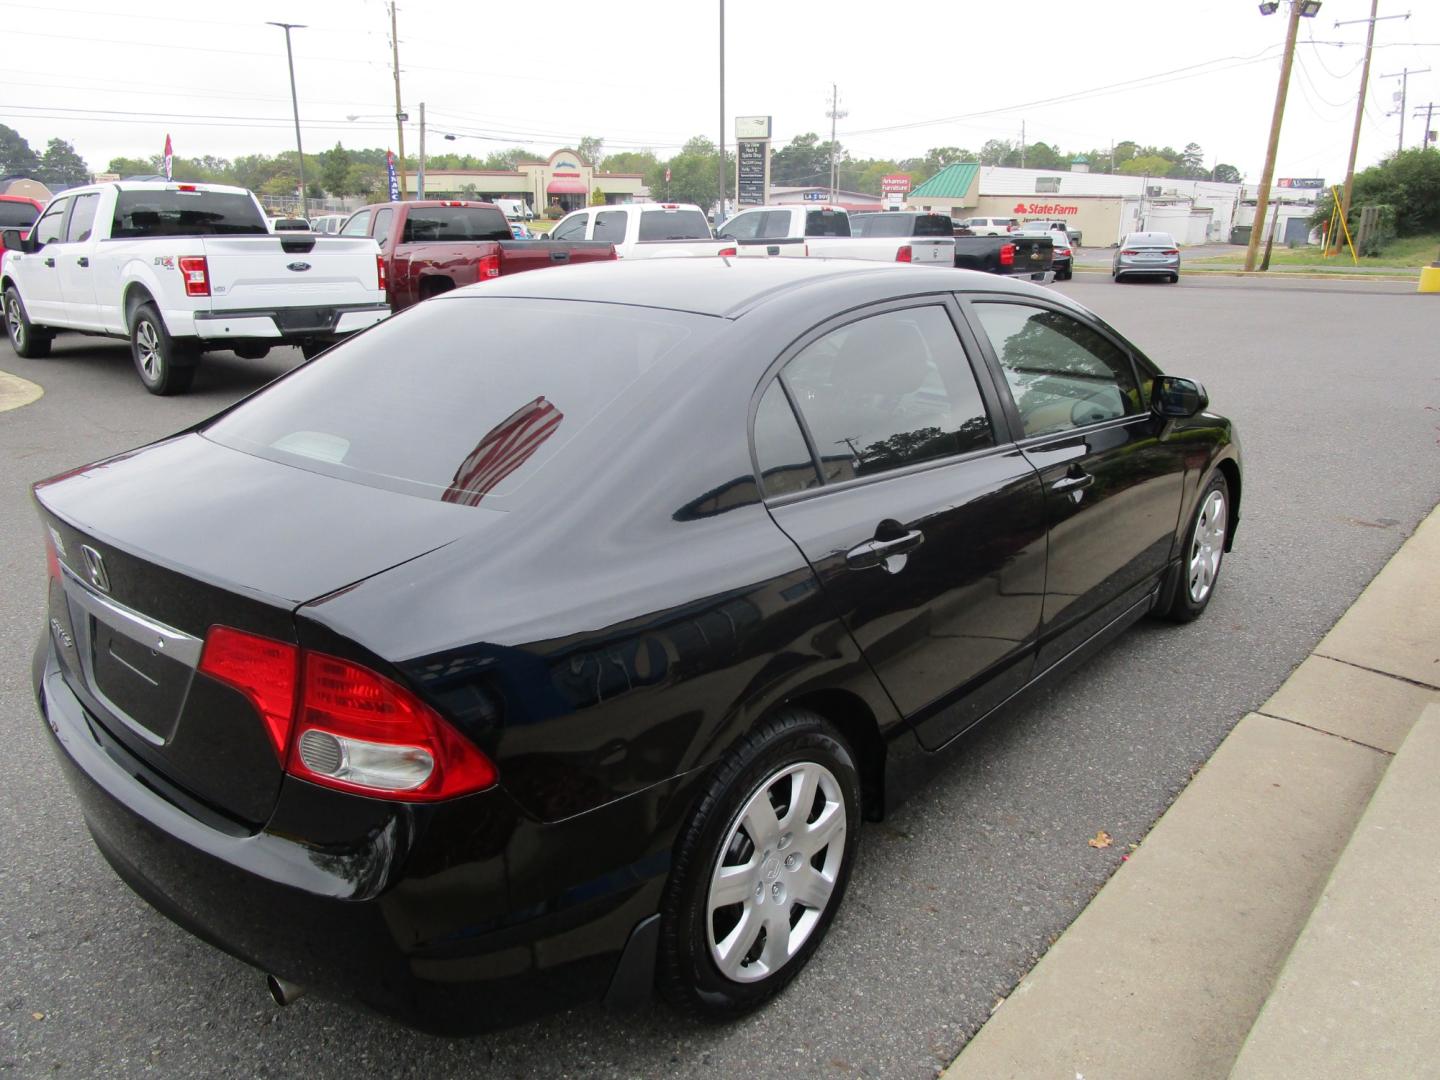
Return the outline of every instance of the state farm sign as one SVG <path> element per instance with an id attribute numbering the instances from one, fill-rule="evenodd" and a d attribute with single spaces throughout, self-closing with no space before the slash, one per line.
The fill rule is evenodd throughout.
<path id="1" fill-rule="evenodd" d="M 903 194 L 911 190 L 911 178 L 905 174 L 888 174 L 881 177 L 881 187 L 882 193 L 898 193 Z"/>
<path id="2" fill-rule="evenodd" d="M 1020 202 L 1011 210 L 1014 215 L 1062 216 L 1067 215 L 1075 215 L 1079 213 L 1079 206 L 1074 204 L 1042 203 L 1035 202 L 1027 203 Z"/>

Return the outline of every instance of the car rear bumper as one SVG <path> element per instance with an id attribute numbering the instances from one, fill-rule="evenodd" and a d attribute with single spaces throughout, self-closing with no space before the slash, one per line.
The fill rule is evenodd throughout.
<path id="1" fill-rule="evenodd" d="M 1148 275 L 1168 276 L 1180 273 L 1180 266 L 1179 261 L 1163 263 L 1120 263 L 1114 269 L 1115 276 Z"/>
<path id="2" fill-rule="evenodd" d="M 453 1034 L 493 1028 L 605 993 L 633 929 L 658 909 L 674 834 L 656 826 L 686 780 L 683 776 L 559 823 L 528 820 L 500 788 L 435 806 L 389 804 L 327 791 L 298 781 L 286 781 L 271 819 L 259 833 L 199 820 L 146 784 L 146 769 L 97 726 L 62 678 L 47 632 L 33 662 L 34 689 L 61 765 L 99 850 L 133 890 L 175 923 L 248 964 L 333 999 L 360 1003 L 422 1029 Z"/>
<path id="3" fill-rule="evenodd" d="M 366 328 L 381 321 L 390 314 L 389 305 L 384 303 L 192 313 L 188 330 L 181 321 L 178 325 L 167 315 L 172 335 L 181 336 L 193 335 L 207 341 L 262 340 L 273 342 L 339 338 Z"/>

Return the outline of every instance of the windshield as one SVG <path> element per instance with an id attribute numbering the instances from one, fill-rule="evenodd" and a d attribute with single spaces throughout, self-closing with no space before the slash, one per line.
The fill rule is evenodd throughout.
<path id="1" fill-rule="evenodd" d="M 641 210 L 638 237 L 638 241 L 675 240 L 708 240 L 713 238 L 708 221 L 703 213 L 698 210 L 661 210 Z"/>
<path id="2" fill-rule="evenodd" d="M 254 199 L 247 194 L 225 192 L 143 189 L 139 190 L 121 190 L 118 194 L 111 232 L 112 239 L 154 236 L 239 235 L 268 235 L 270 231 Z"/>
<path id="3" fill-rule="evenodd" d="M 341 479 L 453 503 L 508 509 L 514 496 L 549 462 L 562 457 L 573 442 L 591 444 L 572 456 L 574 469 L 598 468 L 614 449 L 584 436 L 602 427 L 616 438 L 628 437 L 637 421 L 611 422 L 641 382 L 678 365 L 721 321 L 698 315 L 610 304 L 554 300 L 460 296 L 429 301 L 381 324 L 277 382 L 203 429 L 204 436 L 238 451 Z"/>
<path id="4" fill-rule="evenodd" d="M 513 239 L 507 219 L 498 209 L 491 207 L 462 207 L 413 207 L 408 210 L 401 242 L 470 241 L 500 241 Z"/>

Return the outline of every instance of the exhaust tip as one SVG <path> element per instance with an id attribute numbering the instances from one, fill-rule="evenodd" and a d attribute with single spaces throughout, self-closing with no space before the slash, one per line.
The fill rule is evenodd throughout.
<path id="1" fill-rule="evenodd" d="M 293 983 L 271 974 L 265 976 L 267 990 L 276 1004 L 282 1007 L 290 1005 L 306 993 L 306 988 L 298 984 Z"/>

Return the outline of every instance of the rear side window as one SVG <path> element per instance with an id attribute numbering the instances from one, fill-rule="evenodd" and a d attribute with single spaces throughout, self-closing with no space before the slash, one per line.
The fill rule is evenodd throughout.
<path id="1" fill-rule="evenodd" d="M 808 345 L 786 365 L 781 375 L 808 427 L 822 465 L 825 483 L 838 482 L 993 445 L 992 430 L 975 377 L 944 307 L 926 306 L 877 314 L 839 328 Z"/>
<path id="2" fill-rule="evenodd" d="M 27 202 L 0 200 L 0 228 L 14 228 L 27 229 L 33 224 L 40 213 L 33 205 Z"/>
<path id="3" fill-rule="evenodd" d="M 238 193 L 149 189 L 145 190 L 121 190 L 118 194 L 111 235 L 114 239 L 154 236 L 239 235 L 268 235 L 270 231 L 258 207 L 250 196 Z"/>
<path id="4" fill-rule="evenodd" d="M 787 210 L 773 210 L 753 215 L 762 220 L 756 233 L 756 239 L 786 239 L 789 235 L 791 220 L 791 213 Z"/>
<path id="5" fill-rule="evenodd" d="M 842 211 L 827 208 L 807 211 L 805 235 L 809 237 L 838 236 L 847 237 L 852 235 L 847 214 Z"/>
<path id="6" fill-rule="evenodd" d="M 342 479 L 466 506 L 507 504 L 553 462 L 560 476 L 603 468 L 646 417 L 628 408 L 642 381 L 661 378 L 713 334 L 717 320 L 685 313 L 599 303 L 513 298 L 454 297 L 434 300 L 379 325 L 272 385 L 204 429 L 205 436 L 232 449 Z M 573 441 L 585 445 L 566 468 L 559 460 Z"/>
<path id="7" fill-rule="evenodd" d="M 434 242 L 501 241 L 513 239 L 513 234 L 503 214 L 494 207 L 413 207 L 408 210 L 400 242 Z"/>
<path id="8" fill-rule="evenodd" d="M 369 226 L 372 214 L 370 210 L 360 210 L 348 220 L 342 229 L 340 234 L 346 236 L 359 236 L 363 237 L 369 235 Z"/>
<path id="9" fill-rule="evenodd" d="M 778 379 L 772 381 L 762 398 L 756 413 L 754 432 L 755 451 L 765 495 L 773 497 L 818 486 L 819 478 L 799 425 Z"/>
<path id="10" fill-rule="evenodd" d="M 83 242 L 91 237 L 99 199 L 99 193 L 81 194 L 76 197 L 66 233 L 67 242 Z"/>
<path id="11" fill-rule="evenodd" d="M 392 208 L 386 207 L 376 211 L 372 234 L 382 244 L 387 243 L 391 232 L 394 212 Z"/>
<path id="12" fill-rule="evenodd" d="M 622 243 L 625 238 L 627 215 L 625 211 L 602 211 L 596 215 L 592 239 L 599 241 L 608 241 L 612 243 Z"/>
<path id="13" fill-rule="evenodd" d="M 638 241 L 712 239 L 709 223 L 704 214 L 697 210 L 641 210 Z"/>

